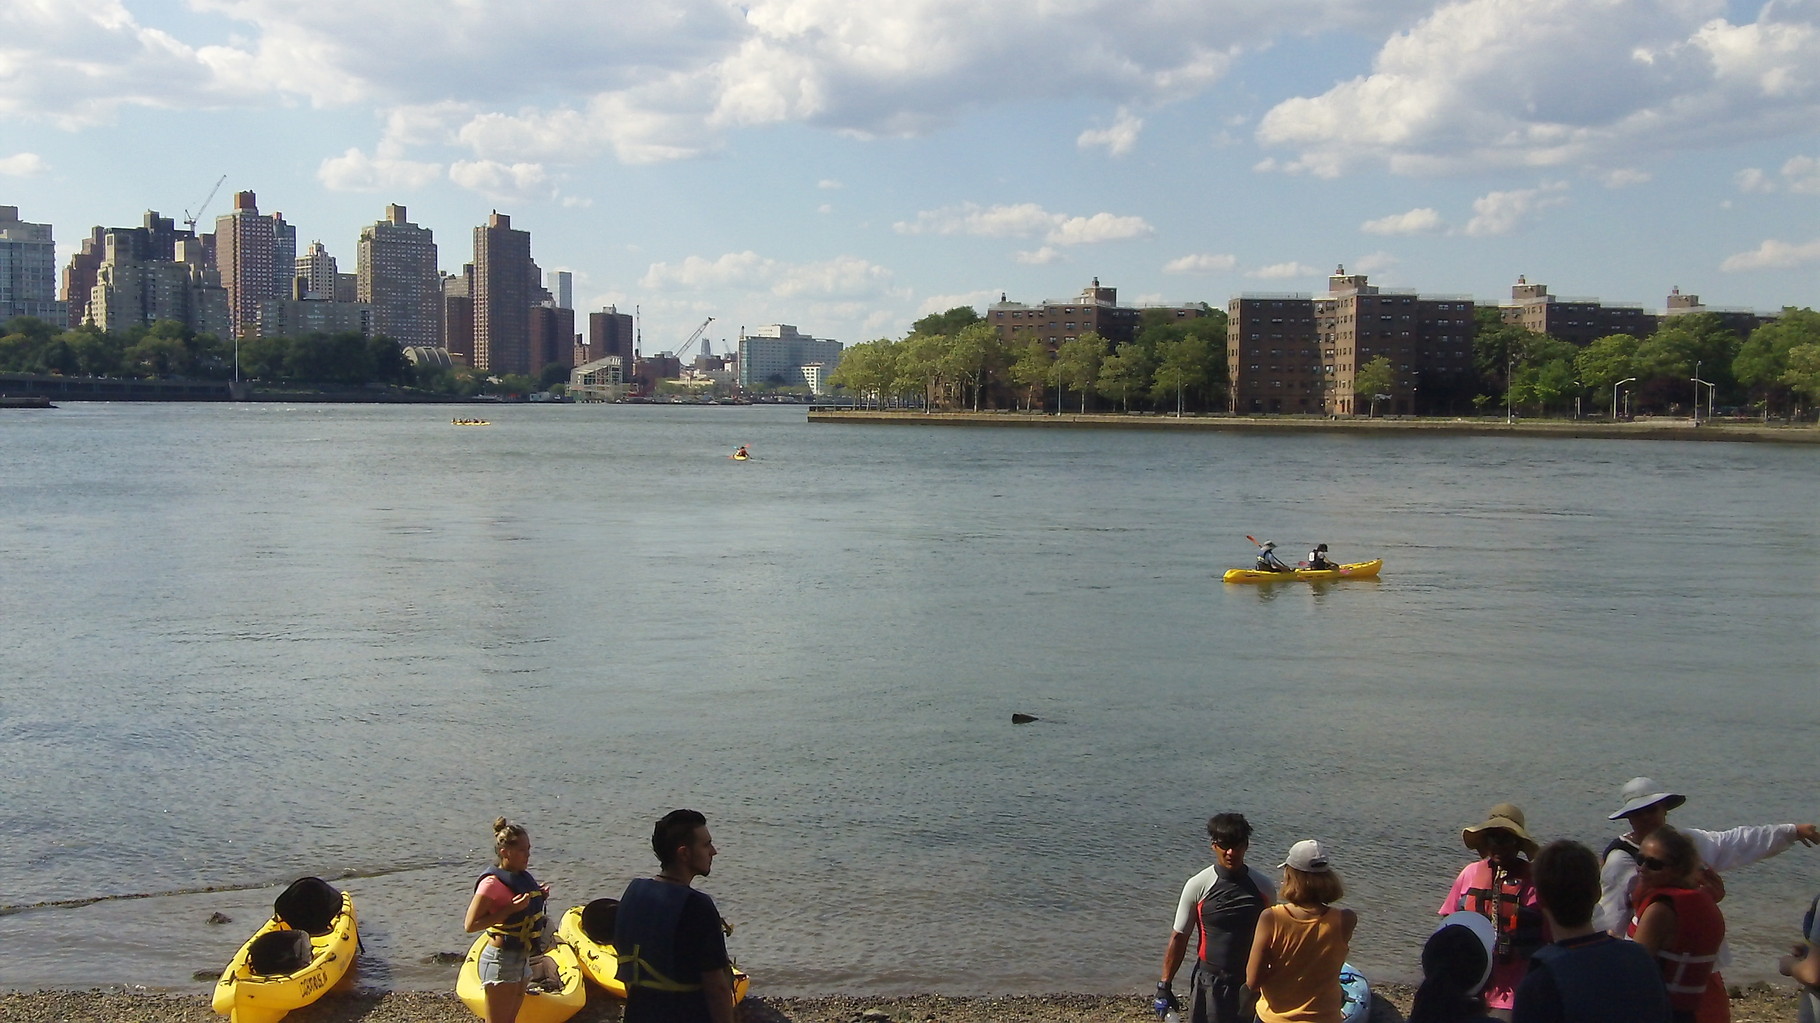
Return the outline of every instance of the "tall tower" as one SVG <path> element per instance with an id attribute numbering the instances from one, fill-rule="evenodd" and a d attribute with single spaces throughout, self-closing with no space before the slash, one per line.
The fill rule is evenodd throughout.
<path id="1" fill-rule="evenodd" d="M 294 288 L 287 288 L 283 296 L 329 301 L 334 300 L 338 273 L 337 260 L 329 254 L 321 240 L 313 241 L 306 254 L 295 259 L 294 279 L 303 281 L 303 295 L 293 295 Z"/>
<path id="2" fill-rule="evenodd" d="M 554 271 L 554 287 L 556 306 L 559 308 L 573 310 L 573 273 L 569 271 Z"/>
<path id="3" fill-rule="evenodd" d="M 233 211 L 216 219 L 215 257 L 222 284 L 227 289 L 229 306 L 229 328 L 234 336 L 252 336 L 263 301 L 289 293 L 279 287 L 279 281 L 288 281 L 295 260 L 295 231 L 282 223 L 282 216 L 264 217 L 258 213 L 255 193 L 250 190 L 235 193 Z M 281 224 L 289 231 L 290 250 L 281 263 L 278 228 Z"/>
<path id="4" fill-rule="evenodd" d="M 529 232 L 512 229 L 509 217 L 493 211 L 486 226 L 475 228 L 473 297 L 474 337 L 473 367 L 493 373 L 531 374 L 538 368 L 531 365 L 530 326 L 531 309 L 541 285 L 531 257 Z"/>
<path id="5" fill-rule="evenodd" d="M 358 300 L 373 306 L 375 332 L 408 347 L 433 347 L 442 342 L 442 312 L 443 286 L 438 267 L 438 254 L 431 230 L 408 222 L 406 207 L 388 203 L 384 219 L 362 229 L 358 250 Z"/>
<path id="6" fill-rule="evenodd" d="M 57 326 L 67 322 L 67 304 L 56 299 L 58 276 L 52 225 L 22 222 L 16 206 L 0 206 L 0 324 L 16 316 L 36 317 Z"/>

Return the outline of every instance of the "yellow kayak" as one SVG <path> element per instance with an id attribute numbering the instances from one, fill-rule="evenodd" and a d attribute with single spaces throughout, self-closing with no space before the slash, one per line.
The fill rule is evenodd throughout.
<path id="1" fill-rule="evenodd" d="M 517 1014 L 517 1023 L 562 1023 L 577 1013 L 584 1006 L 586 993 L 581 970 L 575 952 L 570 946 L 559 941 L 547 954 L 555 962 L 561 981 L 561 990 L 554 992 L 529 991 Z M 483 930 L 465 958 L 458 975 L 456 990 L 457 996 L 471 1011 L 484 1020 L 486 1003 L 484 989 L 478 974 L 478 959 L 487 942 L 487 935 Z"/>
<path id="2" fill-rule="evenodd" d="M 352 963 L 358 948 L 357 923 L 351 896 L 311 877 L 298 882 L 281 895 L 274 915 L 241 947 L 222 974 L 212 995 L 212 1009 L 238 1023 L 274 1023 L 289 1011 L 311 1004 L 343 978 Z M 260 972 L 264 949 L 286 942 L 279 932 L 308 934 L 309 962 L 281 972 Z M 285 917 L 297 921 L 295 928 Z"/>
<path id="3" fill-rule="evenodd" d="M 1274 572 L 1251 569 L 1234 569 L 1226 571 L 1222 580 L 1227 583 L 1249 583 L 1295 581 L 1311 581 L 1345 579 L 1372 578 L 1377 576 L 1382 566 L 1382 558 L 1366 562 L 1345 564 L 1333 569 L 1316 569 L 1298 568 L 1288 572 Z"/>
<path id="4" fill-rule="evenodd" d="M 573 907 L 564 913 L 557 931 L 557 939 L 573 948 L 585 976 L 612 996 L 623 999 L 627 994 L 624 985 L 617 977 L 618 963 L 616 950 L 611 943 L 612 911 L 617 905 L 617 899 L 600 899 L 583 906 Z M 735 1006 L 743 1001 L 749 989 L 750 977 L 735 966 L 733 970 L 733 992 Z"/>

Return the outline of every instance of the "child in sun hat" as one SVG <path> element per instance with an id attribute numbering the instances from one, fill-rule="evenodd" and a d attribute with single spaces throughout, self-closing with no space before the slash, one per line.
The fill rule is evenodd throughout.
<path id="1" fill-rule="evenodd" d="M 1484 992 L 1485 1003 L 1499 1018 L 1507 1018 L 1531 954 L 1550 940 L 1532 879 L 1530 860 L 1539 846 L 1527 830 L 1523 809 L 1511 803 L 1498 803 L 1491 808 L 1484 821 L 1461 830 L 1462 843 L 1481 857 L 1462 869 L 1438 910 L 1443 917 L 1465 910 L 1481 915 L 1491 923 L 1495 935 L 1492 973 Z"/>

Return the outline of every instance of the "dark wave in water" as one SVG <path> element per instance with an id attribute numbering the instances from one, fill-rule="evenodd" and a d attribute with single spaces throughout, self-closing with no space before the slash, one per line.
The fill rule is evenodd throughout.
<path id="1" fill-rule="evenodd" d="M 288 885 L 295 878 L 287 878 L 241 883 L 206 885 L 141 892 L 117 893 L 51 900 L 25 904 L 0 905 L 0 917 L 42 910 L 79 908 L 96 904 L 204 894 L 252 891 Z M 466 861 L 448 860 L 410 863 L 371 868 L 350 868 L 339 872 L 322 875 L 325 880 L 334 881 L 380 877 L 436 869 L 446 869 L 461 865 Z"/>

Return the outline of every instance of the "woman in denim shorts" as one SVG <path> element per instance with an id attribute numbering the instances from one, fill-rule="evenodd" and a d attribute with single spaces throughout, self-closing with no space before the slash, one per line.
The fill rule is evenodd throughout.
<path id="1" fill-rule="evenodd" d="M 524 826 L 498 818 L 493 826 L 497 866 L 480 876 L 463 925 L 468 933 L 486 929 L 489 938 L 478 960 L 478 973 L 485 993 L 487 1023 L 513 1023 L 525 997 L 533 946 L 544 925 L 543 909 L 549 888 L 538 883 L 528 871 L 532 843 Z"/>

